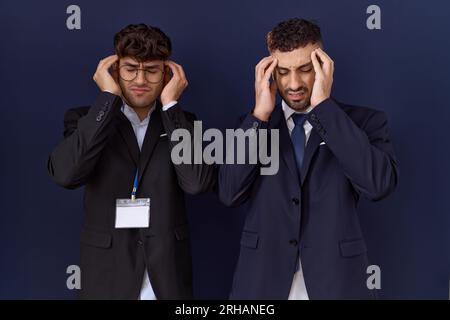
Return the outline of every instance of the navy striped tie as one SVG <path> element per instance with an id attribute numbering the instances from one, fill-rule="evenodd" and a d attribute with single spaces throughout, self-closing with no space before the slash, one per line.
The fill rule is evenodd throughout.
<path id="1" fill-rule="evenodd" d="M 291 134 L 291 138 L 293 145 L 295 153 L 296 162 L 299 175 L 301 177 L 301 171 L 305 150 L 305 139 L 306 141 L 305 132 L 303 126 L 306 119 L 307 114 L 294 114 L 291 116 L 295 124 Z"/>

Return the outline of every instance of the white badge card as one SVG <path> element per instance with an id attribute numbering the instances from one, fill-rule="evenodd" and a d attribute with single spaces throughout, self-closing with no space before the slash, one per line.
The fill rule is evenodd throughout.
<path id="1" fill-rule="evenodd" d="M 150 223 L 150 198 L 141 198 L 137 199 L 116 199 L 116 213 L 115 228 L 148 228 Z"/>

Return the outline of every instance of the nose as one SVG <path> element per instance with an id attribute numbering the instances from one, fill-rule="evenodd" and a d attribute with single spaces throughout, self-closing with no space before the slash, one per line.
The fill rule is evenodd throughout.
<path id="1" fill-rule="evenodd" d="M 144 84 L 146 80 L 145 77 L 145 71 L 141 69 L 138 69 L 137 74 L 135 81 L 138 85 L 140 85 Z"/>
<path id="2" fill-rule="evenodd" d="M 295 91 L 299 90 L 302 86 L 303 88 L 303 82 L 301 79 L 300 75 L 299 75 L 295 72 L 291 72 L 289 79 L 289 86 L 290 90 Z"/>

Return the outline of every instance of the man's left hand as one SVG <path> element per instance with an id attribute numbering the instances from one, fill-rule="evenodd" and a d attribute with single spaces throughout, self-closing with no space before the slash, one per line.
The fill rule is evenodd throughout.
<path id="1" fill-rule="evenodd" d="M 330 97 L 332 88 L 334 68 L 334 62 L 320 47 L 311 52 L 311 60 L 313 64 L 315 72 L 315 80 L 312 91 L 311 98 L 311 106 L 314 107 Z M 320 59 L 322 63 L 319 62 L 319 58 Z"/>
<path id="2" fill-rule="evenodd" d="M 188 85 L 188 81 L 187 80 L 182 66 L 177 64 L 173 61 L 167 60 L 164 64 L 169 67 L 173 74 L 171 79 L 167 83 L 164 87 L 162 92 L 160 98 L 162 105 L 165 105 L 173 101 L 178 101 L 179 98 Z"/>

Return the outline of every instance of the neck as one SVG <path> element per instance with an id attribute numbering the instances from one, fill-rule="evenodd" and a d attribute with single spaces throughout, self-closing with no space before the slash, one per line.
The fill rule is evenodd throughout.
<path id="1" fill-rule="evenodd" d="M 138 116 L 140 120 L 141 121 L 142 121 L 148 116 L 149 112 L 153 105 L 151 105 L 151 106 L 139 108 L 136 108 L 132 107 L 134 111 L 135 111 Z"/>
<path id="2" fill-rule="evenodd" d="M 151 109 L 156 103 L 156 101 L 153 101 L 152 103 L 145 107 L 141 107 L 137 108 L 133 106 L 125 99 L 124 98 L 124 103 L 126 103 L 129 107 L 133 109 L 138 116 L 141 122 L 142 121 L 148 116 L 149 112 Z"/>

